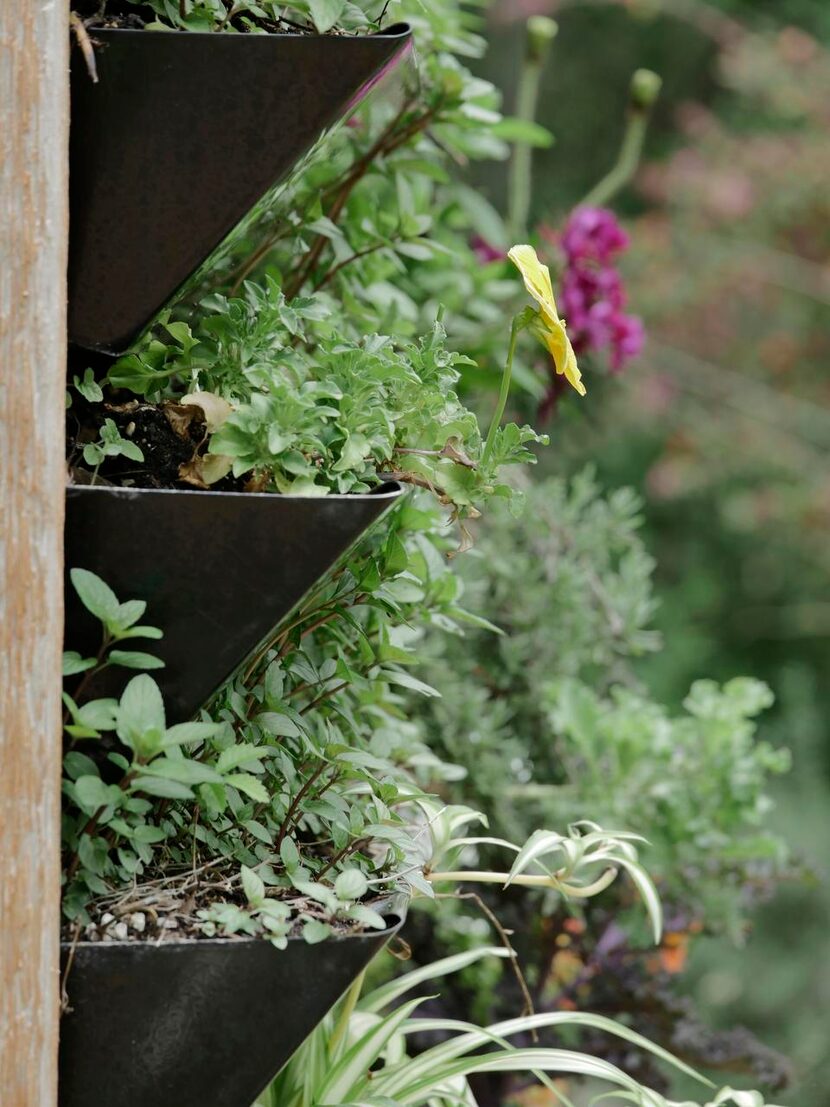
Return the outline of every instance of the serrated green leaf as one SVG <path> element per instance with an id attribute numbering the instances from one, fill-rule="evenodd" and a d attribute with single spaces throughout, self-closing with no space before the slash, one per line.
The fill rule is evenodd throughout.
<path id="1" fill-rule="evenodd" d="M 270 797 L 266 788 L 256 777 L 245 773 L 235 773 L 224 777 L 224 781 L 256 802 L 267 803 Z"/>

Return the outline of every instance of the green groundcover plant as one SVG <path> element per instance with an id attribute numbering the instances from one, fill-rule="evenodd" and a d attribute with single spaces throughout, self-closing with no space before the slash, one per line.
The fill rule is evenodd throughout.
<path id="1" fill-rule="evenodd" d="M 146 605 L 137 601 L 121 602 L 101 579 L 81 568 L 72 569 L 72 581 L 86 607 L 102 624 L 102 646 L 96 658 L 67 653 L 64 843 L 66 851 L 64 909 L 68 916 L 89 925 L 91 903 L 118 923 L 122 904 L 136 902 L 137 884 L 155 913 L 172 912 L 185 929 L 209 921 L 224 932 L 287 934 L 293 925 L 286 916 L 276 928 L 256 909 L 218 911 L 206 920 L 190 894 L 198 885 L 201 900 L 240 905 L 240 889 L 258 901 L 261 884 L 310 896 L 305 922 L 342 917 L 341 907 L 364 899 L 370 886 L 382 891 L 403 863 L 410 839 L 400 807 L 423 793 L 418 781 L 431 782 L 455 771 L 433 756 L 400 708 L 404 689 L 437 694 L 408 670 L 414 657 L 404 638 L 409 627 L 426 619 L 451 630 L 476 619 L 459 604 L 460 590 L 444 553 L 453 546 L 435 509 L 406 502 L 396 509 L 388 529 L 374 533 L 329 579 L 321 583 L 275 637 L 221 693 L 198 721 L 167 728 L 161 696 L 150 672 L 162 664 L 151 653 L 123 648 L 135 640 L 159 638 L 162 631 L 140 622 Z M 97 672 L 110 665 L 125 668 L 125 686 L 119 699 L 89 698 Z M 352 923 L 380 925 L 378 916 L 350 907 Z M 325 936 L 327 929 L 306 926 L 306 937 Z M 127 681 L 129 670 L 146 670 Z"/>
<path id="2" fill-rule="evenodd" d="M 470 630 L 463 653 L 435 636 L 424 645 L 435 657 L 427 679 L 441 679 L 442 699 L 415 707 L 426 712 L 431 744 L 469 772 L 457 789 L 492 812 L 493 829 L 516 838 L 530 833 L 536 820 L 580 817 L 586 810 L 603 821 L 647 833 L 655 848 L 652 864 L 666 895 L 705 919 L 709 929 L 725 928 L 739 939 L 744 915 L 743 890 L 764 876 L 783 875 L 786 859 L 785 844 L 767 830 L 770 779 L 788 768 L 788 753 L 756 739 L 754 718 L 773 701 L 768 688 L 756 681 L 739 677 L 720 687 L 710 681 L 696 681 L 677 716 L 652 699 L 637 681 L 636 658 L 662 647 L 650 624 L 655 607 L 652 582 L 653 563 L 638 535 L 641 502 L 629 489 L 604 496 L 589 470 L 569 482 L 551 478 L 528 486 L 526 510 L 519 521 L 496 509 L 475 550 L 457 566 L 472 605 L 503 633 Z"/>
<path id="3" fill-rule="evenodd" d="M 179 30 L 203 32 L 282 33 L 370 33 L 380 30 L 386 22 L 389 5 L 382 0 L 292 0 L 288 4 L 270 0 L 236 0 L 227 3 L 222 0 L 140 0 L 126 5 L 115 2 L 99 5 L 97 1 L 89 7 L 96 19 L 106 18 L 108 6 L 112 13 L 121 8 L 140 12 L 146 28 L 152 30 Z"/>
<path id="4" fill-rule="evenodd" d="M 459 836 L 459 830 L 484 816 L 464 808 L 446 808 L 417 787 L 416 754 L 426 766 L 443 769 L 411 739 L 381 758 L 383 703 L 376 698 L 396 682 L 430 694 L 434 691 L 399 669 L 379 669 L 367 632 L 350 616 L 371 659 L 365 682 L 342 659 L 330 665 L 312 653 L 293 651 L 285 633 L 251 668 L 262 672 L 262 683 L 237 682 L 209 719 L 167 726 L 161 692 L 147 672 L 131 677 L 119 699 L 82 699 L 85 684 L 107 666 L 151 670 L 160 666 L 153 654 L 119 648 L 133 638 L 159 638 L 157 627 L 139 623 L 145 604 L 119 600 L 97 575 L 75 568 L 71 580 L 87 608 L 101 620 L 104 641 L 96 658 L 65 655 L 66 675 L 82 677 L 74 696 L 65 694 L 69 748 L 65 761 L 64 839 L 67 852 L 65 910 L 91 937 L 128 936 L 127 915 L 144 935 L 147 913 L 153 917 L 152 930 L 181 929 L 184 934 L 265 934 L 280 949 L 294 932 L 315 943 L 336 929 L 386 926 L 382 914 L 366 901 L 369 889 L 404 883 L 430 896 L 434 885 L 465 882 L 544 887 L 556 895 L 586 899 L 602 893 L 622 870 L 631 876 L 646 905 L 656 939 L 662 927 L 657 893 L 639 862 L 633 834 L 607 834 L 595 824 L 574 825 L 567 835 L 539 830 L 521 847 L 503 839 Z M 517 854 L 509 873 L 438 868 L 483 844 Z M 303 718 L 347 682 L 357 697 L 351 713 L 342 694 L 331 717 Z M 344 616 L 341 584 L 330 611 L 311 624 Z M 373 714 L 362 686 L 375 695 L 375 725 L 358 724 L 357 713 Z M 93 757 L 76 749 L 78 743 L 92 744 Z M 290 693 L 308 690 L 304 707 Z M 112 731 L 121 744 L 113 748 L 105 739 Z M 365 594 L 360 605 L 372 609 Z"/>
<path id="5" fill-rule="evenodd" d="M 528 446 L 541 440 L 526 425 L 491 426 L 485 437 L 457 392 L 462 373 L 480 373 L 502 392 L 495 410 L 499 418 L 506 407 L 510 370 L 503 372 L 508 322 L 522 308 L 518 283 L 492 271 L 470 299 L 470 312 L 487 309 L 491 336 L 480 368 L 445 340 L 441 304 L 426 287 L 436 274 L 481 269 L 468 241 L 477 215 L 470 192 L 455 183 L 445 167 L 475 157 L 507 156 L 509 139 L 544 143 L 550 139 L 540 128 L 501 118 L 496 88 L 470 74 L 457 58 L 482 53 L 475 14 L 451 4 L 389 5 L 386 17 L 410 17 L 418 46 L 417 65 L 403 76 L 396 95 L 372 100 L 326 143 L 326 158 L 312 159 L 248 226 L 232 252 L 223 254 L 199 286 L 203 294 L 173 307 L 138 345 L 97 380 L 91 371 L 76 377 L 70 392 L 69 434 L 72 465 L 92 468 L 96 480 L 318 494 L 364 490 L 385 478 L 428 486 L 461 517 L 475 514 L 490 495 L 511 495 L 498 471 L 503 464 L 532 459 Z M 143 433 L 150 407 L 160 409 L 170 425 L 161 457 L 153 449 L 155 434 Z M 156 13 L 172 23 L 205 15 L 204 5 L 162 3 Z M 538 313 L 522 316 L 521 326 L 540 326 L 549 318 L 543 305 Z M 282 15 L 309 15 L 302 4 L 279 7 Z M 550 347 L 561 373 L 565 354 Z M 517 362 L 517 379 L 526 388 L 527 374 Z M 123 10 L 147 11 L 142 5 L 119 5 Z M 448 227 L 462 231 L 443 241 Z M 460 330 L 457 309 L 451 327 Z M 352 11 L 339 4 L 338 17 Z"/>

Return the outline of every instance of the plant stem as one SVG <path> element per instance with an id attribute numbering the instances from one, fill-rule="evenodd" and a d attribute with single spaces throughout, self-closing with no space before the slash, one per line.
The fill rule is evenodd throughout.
<path id="1" fill-rule="evenodd" d="M 510 936 L 513 932 L 505 929 L 496 915 L 476 892 L 455 892 L 453 893 L 436 893 L 436 899 L 447 898 L 473 901 L 497 933 L 504 947 L 508 951 L 510 959 L 510 965 L 524 1000 L 524 1007 L 520 1015 L 532 1015 L 536 1014 L 532 996 L 521 968 L 518 954 L 510 940 Z M 538 1034 L 537 1030 L 531 1030 L 531 1036 L 534 1042 L 538 1042 Z"/>
<path id="2" fill-rule="evenodd" d="M 483 469 L 488 462 L 494 446 L 495 438 L 503 417 L 510 388 L 513 362 L 518 335 L 521 328 L 520 317 L 516 316 L 512 319 L 509 345 L 506 363 L 502 376 L 500 389 L 496 407 L 491 421 L 482 455 L 481 464 Z"/>
<path id="3" fill-rule="evenodd" d="M 633 177 L 639 165 L 648 124 L 648 114 L 640 110 L 629 112 L 617 161 L 609 173 L 596 184 L 583 199 L 578 206 L 602 207 L 607 205 Z"/>
<path id="4" fill-rule="evenodd" d="M 611 170 L 591 189 L 578 206 L 606 206 L 634 176 L 640 163 L 651 112 L 660 92 L 661 80 L 658 75 L 648 70 L 638 70 L 632 76 L 626 125 L 617 160 Z"/>
<path id="5" fill-rule="evenodd" d="M 360 837 L 345 846 L 332 857 L 317 873 L 317 881 L 335 866 L 356 851 L 362 845 L 368 840 L 364 837 Z"/>
<path id="6" fill-rule="evenodd" d="M 399 132 L 397 130 L 413 105 L 412 99 L 408 97 L 394 118 L 380 137 L 365 154 L 358 159 L 341 179 L 323 193 L 324 198 L 336 189 L 332 204 L 326 211 L 326 215 L 332 222 L 336 223 L 353 189 L 371 167 L 376 158 L 388 154 L 408 140 L 429 124 L 434 114 L 432 110 L 423 113 Z M 295 297 L 310 275 L 328 241 L 327 236 L 320 234 L 315 240 L 307 253 L 285 283 L 284 294 L 289 301 Z"/>
<path id="7" fill-rule="evenodd" d="M 66 871 L 66 883 L 69 884 L 73 878 L 80 864 L 80 841 L 85 836 L 92 836 L 98 828 L 100 819 L 107 808 L 106 804 L 97 809 L 89 819 L 78 836 L 79 846 L 73 855 Z M 135 769 L 129 769 L 119 783 L 119 787 L 122 791 L 126 791 L 129 785 L 135 777 L 136 773 Z"/>
<path id="8" fill-rule="evenodd" d="M 517 242 L 526 240 L 532 193 L 532 146 L 526 142 L 516 142 L 509 168 L 508 189 L 508 213 L 507 220 L 511 241 Z M 544 66 L 543 60 L 525 56 L 519 79 L 515 115 L 523 121 L 534 122 L 535 118 L 540 81 Z"/>
<path id="9" fill-rule="evenodd" d="M 348 682 L 344 681 L 319 694 L 315 699 L 301 709 L 300 714 L 304 715 L 315 708 L 321 703 L 335 695 L 348 686 Z"/>
<path id="10" fill-rule="evenodd" d="M 293 825 L 295 815 L 308 791 L 328 766 L 328 762 L 322 760 L 318 766 L 307 779 L 294 798 L 280 827 L 273 849 L 278 853 L 285 837 Z"/>
<path id="11" fill-rule="evenodd" d="M 395 240 L 375 242 L 370 246 L 355 252 L 330 268 L 323 277 L 316 282 L 312 291 L 318 291 L 330 283 L 339 272 L 350 264 L 379 250 L 389 246 L 391 241 Z"/>

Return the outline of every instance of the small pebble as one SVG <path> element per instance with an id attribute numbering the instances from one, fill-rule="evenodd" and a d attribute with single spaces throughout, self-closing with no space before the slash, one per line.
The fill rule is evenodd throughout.
<path id="1" fill-rule="evenodd" d="M 162 924 L 163 927 L 167 929 L 176 929 L 178 925 L 176 919 L 165 919 Z"/>
<path id="2" fill-rule="evenodd" d="M 113 934 L 116 940 L 123 941 L 129 937 L 128 925 L 124 922 L 117 922 L 113 928 Z"/>
<path id="3" fill-rule="evenodd" d="M 133 930 L 139 933 L 143 933 L 146 927 L 146 917 L 144 913 L 140 912 L 136 912 L 131 915 L 129 919 L 129 923 Z"/>
<path id="4" fill-rule="evenodd" d="M 100 919 L 100 925 L 105 926 L 114 921 L 114 915 L 110 913 L 104 913 Z"/>

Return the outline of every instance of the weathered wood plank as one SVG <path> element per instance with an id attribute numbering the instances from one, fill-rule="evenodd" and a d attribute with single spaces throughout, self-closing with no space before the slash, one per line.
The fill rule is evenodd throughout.
<path id="1" fill-rule="evenodd" d="M 4 1107 L 51 1107 L 57 1100 L 60 747 L 60 663 L 62 628 L 62 538 L 65 474 L 63 456 L 67 210 L 68 46 L 66 0 L 0 1 L 0 1101 Z"/>

